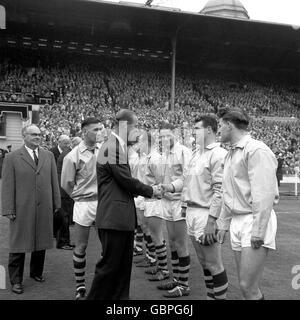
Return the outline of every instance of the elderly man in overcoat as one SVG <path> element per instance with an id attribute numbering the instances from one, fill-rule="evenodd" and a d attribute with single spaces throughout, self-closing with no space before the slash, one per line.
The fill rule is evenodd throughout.
<path id="1" fill-rule="evenodd" d="M 52 153 L 39 147 L 41 140 L 41 133 L 39 129 L 36 125 L 30 125 L 23 128 L 22 132 L 24 140 L 24 146 L 19 149 L 7 154 L 3 164 L 2 199 L 2 215 L 10 219 L 10 245 L 8 269 L 13 292 L 19 294 L 23 293 L 23 272 L 26 252 L 31 252 L 30 271 L 30 277 L 39 282 L 44 282 L 43 274 L 45 255 L 45 250 L 53 247 L 53 213 L 60 208 L 60 193 L 55 160 Z"/>

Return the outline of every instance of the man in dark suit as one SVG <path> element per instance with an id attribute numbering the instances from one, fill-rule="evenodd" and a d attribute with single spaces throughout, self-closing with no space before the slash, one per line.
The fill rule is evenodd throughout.
<path id="1" fill-rule="evenodd" d="M 74 246 L 70 244 L 70 233 L 69 226 L 71 223 L 72 214 L 73 210 L 74 202 L 61 186 L 60 186 L 61 202 L 61 208 L 58 214 L 58 218 L 56 238 L 57 241 L 56 244 L 57 249 L 69 250 L 73 250 Z M 58 180 L 60 184 L 63 161 L 65 157 L 72 149 L 66 150 L 62 152 L 58 158 L 57 162 L 57 166 Z"/>
<path id="2" fill-rule="evenodd" d="M 67 237 L 65 225 L 67 212 L 73 209 L 64 210 L 70 206 L 70 200 L 65 197 L 65 193 L 61 191 L 61 199 L 62 205 L 60 210 L 54 215 L 53 220 L 53 235 L 56 239 L 57 243 L 57 248 L 61 249 L 70 250 L 74 249 L 66 242 L 70 242 L 65 238 Z M 70 148 L 71 142 L 70 138 L 66 135 L 61 135 L 58 140 L 58 144 L 50 150 L 53 154 L 55 159 L 56 165 L 58 165 L 58 160 L 60 156 L 64 151 L 68 152 L 72 149 Z"/>
<path id="3" fill-rule="evenodd" d="M 116 117 L 116 121 L 115 132 L 112 132 L 109 138 L 102 146 L 99 152 L 97 164 L 98 196 L 98 204 L 96 220 L 96 225 L 98 229 L 98 233 L 102 246 L 103 256 L 97 264 L 94 279 L 87 300 L 125 300 L 129 299 L 130 280 L 131 274 L 134 239 L 134 231 L 137 224 L 136 211 L 134 201 L 134 196 L 140 195 L 148 198 L 161 196 L 161 189 L 157 186 L 151 187 L 144 184 L 136 179 L 132 178 L 127 155 L 127 146 L 128 142 L 136 140 L 137 124 L 137 117 L 132 111 L 125 109 L 119 111 Z"/>
<path id="4" fill-rule="evenodd" d="M 63 151 L 68 150 L 70 151 L 70 146 L 71 142 L 70 138 L 66 135 L 61 135 L 58 140 L 58 144 L 50 150 L 54 155 L 56 164 L 57 164 L 57 161 L 60 155 Z"/>
<path id="5" fill-rule="evenodd" d="M 3 169 L 3 185 L 1 198 L 2 208 L 2 215 L 10 219 L 10 241 L 8 270 L 13 292 L 19 294 L 23 293 L 23 276 L 25 257 L 25 252 L 31 252 L 30 271 L 30 277 L 39 282 L 43 282 L 44 279 L 42 275 L 43 271 L 45 256 L 45 250 L 53 247 L 52 229 L 53 223 L 53 212 L 60 208 L 60 194 L 56 167 L 54 157 L 52 153 L 39 147 L 41 139 L 41 133 L 39 129 L 36 125 L 30 125 L 23 128 L 22 132 L 24 139 L 25 145 L 19 149 L 7 154 L 4 160 Z"/>

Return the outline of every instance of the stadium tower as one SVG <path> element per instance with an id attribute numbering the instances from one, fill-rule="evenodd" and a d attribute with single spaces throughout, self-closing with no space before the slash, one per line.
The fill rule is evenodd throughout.
<path id="1" fill-rule="evenodd" d="M 225 17 L 229 18 L 246 19 L 250 19 L 250 18 L 247 11 L 243 5 L 239 0 L 209 0 L 205 6 L 200 12 L 201 14 L 217 16 Z"/>

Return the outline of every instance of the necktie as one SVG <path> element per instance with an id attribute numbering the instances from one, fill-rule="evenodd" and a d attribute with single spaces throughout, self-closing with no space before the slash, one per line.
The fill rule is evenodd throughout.
<path id="1" fill-rule="evenodd" d="M 33 150 L 34 161 L 36 165 L 37 167 L 38 165 L 38 158 L 36 154 L 35 150 Z"/>

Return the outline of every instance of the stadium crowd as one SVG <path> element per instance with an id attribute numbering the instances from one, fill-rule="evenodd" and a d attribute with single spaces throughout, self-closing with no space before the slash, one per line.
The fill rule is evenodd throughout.
<path id="1" fill-rule="evenodd" d="M 294 167 L 299 164 L 300 157 L 299 144 L 300 131 L 299 126 L 300 110 L 300 93 L 283 83 L 269 82 L 261 83 L 248 77 L 236 77 L 232 75 L 216 76 L 203 72 L 199 74 L 183 68 L 178 68 L 176 83 L 176 92 L 174 112 L 170 111 L 170 89 L 171 77 L 169 67 L 158 63 L 125 60 L 101 59 L 97 58 L 75 57 L 70 61 L 69 57 L 55 57 L 48 55 L 27 54 L 15 51 L 14 55 L 2 59 L 0 74 L 0 101 L 19 102 L 32 102 L 39 98 L 51 98 L 52 104 L 46 104 L 41 108 L 39 123 L 44 139 L 44 147 L 50 149 L 57 141 L 58 136 L 65 134 L 72 136 L 80 136 L 80 124 L 83 119 L 90 116 L 100 117 L 108 127 L 117 110 L 126 107 L 135 111 L 143 128 L 149 129 L 158 127 L 161 120 L 167 120 L 179 127 L 188 127 L 197 114 L 212 112 L 216 113 L 221 106 L 239 107 L 243 109 L 252 117 L 251 130 L 253 137 L 263 140 L 274 152 L 284 158 L 284 173 L 293 173 Z M 293 117 L 292 121 L 267 120 L 263 117 Z"/>

